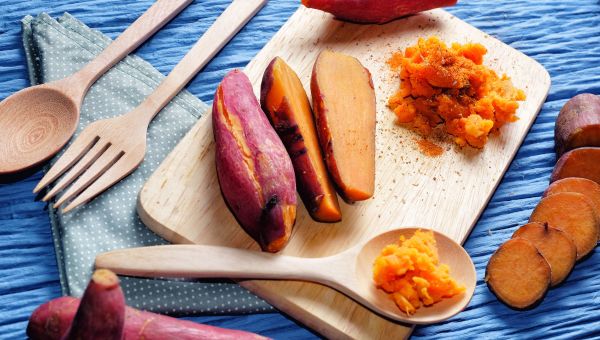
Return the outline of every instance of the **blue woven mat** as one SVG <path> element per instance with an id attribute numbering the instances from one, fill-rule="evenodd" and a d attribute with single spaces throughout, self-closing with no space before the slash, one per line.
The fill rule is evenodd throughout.
<path id="1" fill-rule="evenodd" d="M 577 93 L 588 92 L 600 94 L 600 5 L 597 0 L 560 0 L 528 1 L 466 0 L 450 10 L 455 15 L 541 62 L 551 74 L 553 84 L 547 101 L 533 127 L 486 210 L 465 245 L 476 265 L 479 279 L 474 298 L 467 310 L 445 323 L 416 328 L 412 338 L 566 338 L 600 338 L 600 249 L 578 266 L 564 284 L 550 291 L 541 305 L 531 311 L 516 312 L 499 303 L 490 293 L 482 280 L 487 261 L 497 246 L 508 238 L 518 225 L 525 222 L 547 184 L 555 159 L 553 148 L 554 119 L 564 102 Z M 44 204 L 33 201 L 32 189 L 41 176 L 39 172 L 17 179 L 0 179 L 7 184 L 0 184 L 0 339 L 23 338 L 28 315 L 40 304 L 61 294 L 47 213 Z M 88 25 L 114 38 L 150 6 L 151 0 L 128 1 L 116 0 L 63 1 L 39 0 L 17 2 L 0 0 L 0 99 L 28 85 L 26 67 L 21 46 L 19 20 L 25 15 L 45 11 L 54 16 L 69 12 Z M 259 14 L 206 68 L 189 86 L 190 91 L 204 101 L 210 101 L 217 83 L 228 70 L 245 66 L 296 9 L 300 0 L 272 0 Z M 230 1 L 224 0 L 197 0 L 136 53 L 167 74 Z M 279 313 L 242 316 L 208 316 L 192 318 L 197 321 L 220 326 L 247 330 L 280 339 L 315 338 L 314 334 Z"/>

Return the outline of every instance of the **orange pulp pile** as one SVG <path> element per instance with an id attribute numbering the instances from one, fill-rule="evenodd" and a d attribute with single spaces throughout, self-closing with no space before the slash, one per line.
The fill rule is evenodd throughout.
<path id="1" fill-rule="evenodd" d="M 443 298 L 448 298 L 464 292 L 465 287 L 457 283 L 450 275 L 450 267 L 444 264 L 439 264 L 436 242 L 432 231 L 425 231 L 417 230 L 411 238 L 407 239 L 401 236 L 398 244 L 387 245 L 376 259 L 374 263 L 374 281 L 378 287 L 391 294 L 392 298 L 401 310 L 410 316 L 422 305 L 429 306 L 439 301 Z"/>
<path id="2" fill-rule="evenodd" d="M 501 78 L 492 70 L 482 65 L 483 57 L 488 51 L 482 44 L 470 43 L 462 45 L 455 43 L 449 48 L 435 36 L 427 39 L 420 38 L 417 45 L 408 47 L 404 53 L 396 52 L 387 62 L 393 70 L 399 72 L 401 82 L 399 90 L 389 98 L 388 105 L 396 114 L 398 123 L 409 124 L 417 131 L 426 137 L 435 126 L 442 125 L 446 132 L 454 136 L 455 142 L 461 146 L 468 145 L 478 148 L 484 147 L 490 133 L 498 131 L 503 125 L 517 120 L 516 111 L 519 106 L 518 102 L 526 99 L 523 91 L 514 87 L 509 77 L 504 74 Z"/>

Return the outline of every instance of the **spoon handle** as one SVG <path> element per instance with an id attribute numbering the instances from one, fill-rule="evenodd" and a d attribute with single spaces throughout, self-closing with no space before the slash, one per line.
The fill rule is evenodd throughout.
<path id="1" fill-rule="evenodd" d="M 139 118 L 143 116 L 148 124 L 161 109 L 174 97 L 180 92 L 183 88 L 226 44 L 262 7 L 266 4 L 267 0 L 234 0 L 201 37 L 192 48 L 153 92 L 137 109 L 131 112 Z"/>
<path id="2" fill-rule="evenodd" d="M 94 59 L 75 74 L 73 79 L 76 83 L 72 83 L 70 87 L 77 91 L 81 100 L 90 86 L 103 74 L 110 68 L 136 48 L 162 27 L 180 12 L 184 8 L 188 6 L 193 0 L 158 0 L 115 40 Z"/>
<path id="3" fill-rule="evenodd" d="M 157 246 L 123 249 L 100 254 L 96 258 L 95 264 L 97 268 L 109 269 L 118 274 L 145 277 L 158 277 L 216 278 L 277 279 L 304 280 L 319 282 L 328 282 L 327 272 L 331 271 L 329 258 L 302 258 L 226 247 L 202 245 L 164 245 Z"/>

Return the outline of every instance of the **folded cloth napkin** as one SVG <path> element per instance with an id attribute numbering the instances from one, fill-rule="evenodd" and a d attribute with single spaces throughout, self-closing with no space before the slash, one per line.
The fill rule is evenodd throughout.
<path id="1" fill-rule="evenodd" d="M 148 145 L 145 160 L 135 172 L 83 207 L 64 215 L 49 207 L 61 282 L 64 294 L 81 296 L 92 273 L 95 254 L 114 249 L 162 244 L 167 243 L 143 225 L 136 214 L 137 195 L 143 184 L 189 129 L 207 109 L 207 105 L 184 90 L 156 117 L 150 126 L 147 139 Z M 36 18 L 28 16 L 22 20 L 24 45 L 31 83 L 38 84 L 63 78 L 77 71 L 98 54 L 111 42 L 109 38 L 91 29 L 67 13 L 56 21 L 43 12 Z M 124 277 L 121 282 L 128 304 L 135 307 L 165 313 L 179 314 L 202 313 L 212 314 L 225 313 L 246 313 L 270 311 L 272 307 L 240 286 L 232 282 L 147 279 Z M 164 76 L 141 58 L 134 56 L 128 56 L 96 82 L 85 97 L 77 134 L 92 121 L 108 118 L 128 112 L 140 103 L 157 86 Z"/>

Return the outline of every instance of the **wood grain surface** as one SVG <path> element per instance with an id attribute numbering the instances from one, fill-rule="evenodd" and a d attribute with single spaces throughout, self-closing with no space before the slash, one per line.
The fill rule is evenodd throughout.
<path id="1" fill-rule="evenodd" d="M 295 256 L 314 257 L 330 255 L 344 250 L 374 234 L 401 226 L 423 226 L 442 232 L 460 242 L 464 242 L 518 149 L 547 95 L 551 78 L 542 66 L 530 58 L 442 10 L 435 10 L 380 26 L 358 25 L 338 21 L 326 14 L 301 7 L 245 69 L 258 95 L 263 71 L 274 56 L 281 56 L 297 71 L 307 91 L 314 60 L 320 51 L 327 48 L 355 56 L 371 71 L 377 95 L 376 174 L 376 190 L 372 199 L 352 205 L 342 204 L 343 221 L 335 224 L 324 224 L 313 222 L 301 204 L 291 241 L 282 253 Z M 384 63 L 392 53 L 415 43 L 418 38 L 437 35 L 447 42 L 480 42 L 489 50 L 484 63 L 500 73 L 509 74 L 516 86 L 523 89 L 528 97 L 518 110 L 519 121 L 503 127 L 501 135 L 492 136 L 484 150 L 460 149 L 448 138 L 439 142 L 446 150 L 442 156 L 433 158 L 425 156 L 418 150 L 414 133 L 394 124 L 394 115 L 386 106 L 387 98 L 398 88 L 398 79 Z M 190 131 L 151 177 L 140 192 L 138 209 L 141 219 L 149 228 L 173 243 L 194 243 L 258 249 L 257 245 L 244 233 L 226 207 L 220 193 L 214 165 L 214 149 L 210 114 L 206 114 Z M 245 281 L 241 284 L 316 331 L 330 338 L 382 339 L 408 337 L 412 326 L 392 322 L 373 313 L 332 289 L 312 283 L 276 281 Z"/>

